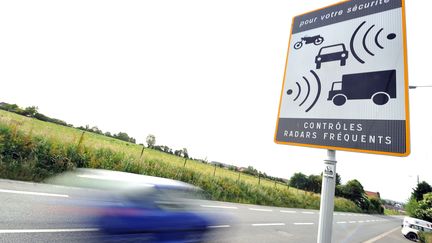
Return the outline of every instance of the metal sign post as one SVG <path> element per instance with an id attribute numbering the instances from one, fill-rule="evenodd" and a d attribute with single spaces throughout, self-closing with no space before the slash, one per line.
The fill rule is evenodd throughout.
<path id="1" fill-rule="evenodd" d="M 336 150 L 327 150 L 327 160 L 324 161 L 325 168 L 323 172 L 322 185 L 320 205 L 320 212 L 319 219 L 318 234 L 317 243 L 331 243 L 332 233 L 333 220 L 334 202 L 335 189 L 336 175 Z"/>

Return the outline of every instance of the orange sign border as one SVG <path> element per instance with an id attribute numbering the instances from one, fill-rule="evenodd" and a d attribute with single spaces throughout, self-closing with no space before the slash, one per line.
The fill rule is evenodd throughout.
<path id="1" fill-rule="evenodd" d="M 350 0 L 346 0 L 337 3 L 313 10 L 293 17 L 292 20 L 290 35 L 288 43 L 288 48 L 286 57 L 286 61 L 282 86 L 281 91 L 278 113 L 276 124 L 276 128 L 274 138 L 274 142 L 278 144 L 292 145 L 296 146 L 317 148 L 326 149 L 346 151 L 353 152 L 358 152 L 371 154 L 388 155 L 392 156 L 405 157 L 409 155 L 411 151 L 410 136 L 409 104 L 409 91 L 408 72 L 407 49 L 406 24 L 405 4 L 405 0 L 401 0 L 402 4 L 402 23 L 403 41 L 404 67 L 405 89 L 405 101 L 406 141 L 406 149 L 405 153 L 399 153 L 379 151 L 359 149 L 341 147 L 320 145 L 298 143 L 292 142 L 284 142 L 276 140 L 279 124 L 281 106 L 282 104 L 283 90 L 285 86 L 286 74 L 287 69 L 288 65 L 288 57 L 291 50 L 290 43 L 291 43 L 292 33 L 295 18 L 303 15 L 348 2 Z"/>

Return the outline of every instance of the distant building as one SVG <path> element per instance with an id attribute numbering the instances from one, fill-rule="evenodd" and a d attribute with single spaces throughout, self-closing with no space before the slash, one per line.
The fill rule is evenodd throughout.
<path id="1" fill-rule="evenodd" d="M 365 191 L 366 196 L 369 198 L 375 198 L 380 199 L 380 193 L 378 192 Z"/>

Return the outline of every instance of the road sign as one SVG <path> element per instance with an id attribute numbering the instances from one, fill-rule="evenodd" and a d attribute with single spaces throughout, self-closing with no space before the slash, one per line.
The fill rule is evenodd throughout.
<path id="1" fill-rule="evenodd" d="M 275 136 L 275 143 L 332 149 L 401 156 L 406 156 L 410 153 L 409 135 L 408 82 L 404 0 L 354 0 L 343 2 L 294 17 L 291 31 Z"/>

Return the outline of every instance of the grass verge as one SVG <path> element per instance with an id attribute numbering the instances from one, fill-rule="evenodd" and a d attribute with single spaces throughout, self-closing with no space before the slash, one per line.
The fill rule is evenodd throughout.
<path id="1" fill-rule="evenodd" d="M 266 180 L 261 180 L 260 186 L 256 183 L 258 179 L 252 176 L 242 174 L 239 181 L 237 172 L 219 168 L 215 175 L 213 166 L 193 160 L 189 160 L 184 168 L 184 158 L 145 148 L 144 156 L 140 157 L 142 146 L 121 141 L 96 134 L 87 133 L 82 138 L 82 131 L 72 128 L 44 122 L 3 111 L 0 111 L 0 178 L 34 181 L 41 181 L 50 176 L 79 167 L 108 169 L 169 178 L 186 182 L 200 187 L 206 191 L 210 199 L 224 201 L 262 205 L 315 209 L 319 209 L 319 195 L 295 189 Z M 335 198 L 335 211 L 360 212 L 359 208 L 351 201 L 341 198 Z"/>

